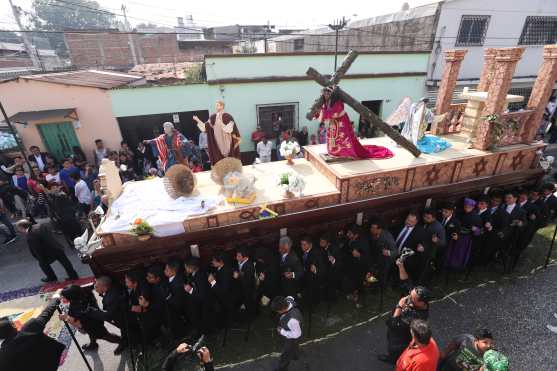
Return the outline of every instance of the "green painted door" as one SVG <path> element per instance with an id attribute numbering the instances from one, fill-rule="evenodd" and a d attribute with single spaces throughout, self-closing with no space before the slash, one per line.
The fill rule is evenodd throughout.
<path id="1" fill-rule="evenodd" d="M 72 150 L 73 146 L 80 146 L 79 142 L 76 136 L 73 126 L 71 122 L 65 122 L 61 123 L 57 123 L 41 124 L 37 125 L 43 141 L 49 153 L 53 154 L 59 161 L 64 158 L 70 156 L 73 152 Z"/>

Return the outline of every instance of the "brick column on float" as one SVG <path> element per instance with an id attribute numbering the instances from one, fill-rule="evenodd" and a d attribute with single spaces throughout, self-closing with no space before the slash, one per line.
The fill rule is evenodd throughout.
<path id="1" fill-rule="evenodd" d="M 543 114 L 552 92 L 557 76 L 557 45 L 546 45 L 544 48 L 543 59 L 543 63 L 540 69 L 526 108 L 536 111 L 530 117 L 522 133 L 522 140 L 526 143 L 530 143 L 534 141 L 538 129 L 542 120 Z"/>
<path id="2" fill-rule="evenodd" d="M 496 48 L 485 48 L 484 51 L 484 62 L 482 70 L 480 77 L 480 81 L 477 87 L 477 91 L 487 91 L 493 79 L 495 64 Z"/>
<path id="3" fill-rule="evenodd" d="M 517 64 L 524 52 L 524 48 L 518 47 L 512 48 L 500 48 L 496 49 L 495 64 L 494 69 L 493 78 L 488 88 L 487 100 L 485 106 L 482 116 L 487 116 L 491 114 L 501 115 L 507 104 L 506 97 L 512 82 L 513 75 Z M 489 122 L 482 120 L 478 125 L 476 132 L 473 148 L 485 150 L 490 146 L 491 135 Z"/>
<path id="4" fill-rule="evenodd" d="M 445 64 L 436 102 L 435 113 L 439 115 L 447 112 L 452 101 L 458 75 L 461 64 L 467 52 L 467 49 L 457 49 L 445 51 Z"/>

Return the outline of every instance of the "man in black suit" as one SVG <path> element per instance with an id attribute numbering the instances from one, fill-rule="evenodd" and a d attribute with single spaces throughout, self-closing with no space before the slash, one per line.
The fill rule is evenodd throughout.
<path id="1" fill-rule="evenodd" d="M 212 270 L 208 277 L 209 286 L 208 299 L 208 309 L 212 314 L 215 319 L 217 326 L 222 328 L 227 325 L 229 317 L 233 307 L 231 290 L 233 278 L 231 269 L 225 264 L 224 257 L 219 254 L 213 257 L 211 261 Z"/>
<path id="2" fill-rule="evenodd" d="M 37 146 L 31 146 L 29 149 L 31 153 L 28 157 L 29 162 L 36 163 L 41 172 L 46 172 L 47 166 L 47 155 L 49 155 L 45 152 L 41 152 L 39 147 Z"/>
<path id="3" fill-rule="evenodd" d="M 554 218 L 557 211 L 557 197 L 554 195 L 555 191 L 555 185 L 551 183 L 546 183 L 542 186 L 543 200 L 546 209 L 547 217 L 547 221 L 552 221 Z"/>
<path id="4" fill-rule="evenodd" d="M 46 224 L 38 225 L 33 225 L 28 219 L 22 219 L 16 223 L 16 229 L 22 234 L 26 236 L 29 249 L 33 257 L 38 260 L 40 268 L 47 276 L 40 281 L 47 282 L 52 282 L 57 281 L 57 277 L 50 265 L 55 261 L 60 262 L 66 271 L 70 280 L 77 280 L 79 277 L 65 253 L 63 247 L 56 239 L 49 228 Z"/>
<path id="5" fill-rule="evenodd" d="M 385 230 L 383 223 L 378 219 L 373 219 L 370 223 L 370 243 L 373 256 L 376 257 L 378 264 L 379 278 L 382 282 L 383 285 L 386 285 L 389 279 L 397 255 L 397 251 L 394 237 L 386 228 Z"/>
<path id="6" fill-rule="evenodd" d="M 427 208 L 423 211 L 422 218 L 423 222 L 422 229 L 423 242 L 419 244 L 416 249 L 416 255 L 420 258 L 420 262 L 422 274 L 417 283 L 422 284 L 426 284 L 432 277 L 435 270 L 441 269 L 440 260 L 443 257 L 447 243 L 446 231 L 442 223 L 437 220 L 436 211 L 431 208 Z"/>
<path id="7" fill-rule="evenodd" d="M 184 311 L 186 319 L 187 319 L 189 336 L 195 339 L 199 338 L 203 334 L 204 334 L 213 327 L 213 323 L 209 323 L 204 315 L 208 311 L 205 311 L 205 301 L 196 283 L 191 276 L 186 279 L 183 289 L 185 293 L 185 302 Z"/>
<path id="8" fill-rule="evenodd" d="M 187 280 L 194 283 L 198 291 L 198 294 L 203 302 L 207 298 L 208 288 L 208 282 L 206 273 L 200 269 L 200 262 L 198 258 L 191 258 L 186 261 L 185 265 L 185 269 L 187 276 Z"/>
<path id="9" fill-rule="evenodd" d="M 291 251 L 292 246 L 292 242 L 290 238 L 286 236 L 280 238 L 279 243 L 280 264 L 281 284 L 281 291 L 282 295 L 296 297 L 300 290 L 300 283 L 303 277 L 303 268 L 298 256 Z"/>
<path id="10" fill-rule="evenodd" d="M 164 317 L 162 304 L 153 298 L 150 288 L 144 281 L 141 272 L 132 271 L 125 274 L 125 282 L 127 290 L 127 307 L 128 323 L 126 324 L 129 330 L 129 341 L 133 343 L 139 343 L 141 341 L 145 344 L 151 343 L 159 336 Z"/>
<path id="11" fill-rule="evenodd" d="M 112 323 L 121 330 L 121 340 L 114 352 L 115 356 L 121 354 L 128 344 L 127 328 L 124 317 L 126 313 L 126 297 L 122 288 L 117 285 L 113 284 L 112 279 L 107 276 L 100 276 L 95 281 L 94 289 L 102 299 L 102 310 L 98 309 L 94 309 L 91 315 L 93 318 Z"/>
<path id="12" fill-rule="evenodd" d="M 244 248 L 240 248 L 236 253 L 237 268 L 233 271 L 234 289 L 236 300 L 236 306 L 245 309 L 248 316 L 254 316 L 256 311 L 255 304 L 255 291 L 256 287 L 255 274 L 255 267 L 249 256 L 248 250 Z"/>
<path id="13" fill-rule="evenodd" d="M 356 224 L 349 226 L 346 235 L 348 240 L 347 249 L 348 257 L 347 261 L 352 294 L 348 295 L 348 299 L 354 302 L 357 308 L 363 306 L 360 302 L 360 295 L 366 275 L 370 270 L 371 266 L 371 255 L 369 241 L 364 237 L 360 227 Z"/>
<path id="14" fill-rule="evenodd" d="M 335 244 L 331 235 L 325 234 L 320 237 L 319 245 L 323 252 L 325 259 L 327 269 L 326 278 L 326 291 L 325 295 L 326 299 L 331 300 L 336 299 L 336 292 L 342 289 L 343 271 L 344 255 L 340 248 Z"/>
<path id="15" fill-rule="evenodd" d="M 499 240 L 499 250 L 507 257 L 511 258 L 519 248 L 520 238 L 525 232 L 527 224 L 527 213 L 517 202 L 518 198 L 516 193 L 512 192 L 507 192 L 505 195 L 505 204 L 501 210 L 503 225 L 498 234 Z M 511 265 L 506 267 L 510 269 Z"/>
<path id="16" fill-rule="evenodd" d="M 325 286 L 326 270 L 325 256 L 319 248 L 314 248 L 312 239 L 308 236 L 301 238 L 302 260 L 304 270 L 303 281 L 303 289 L 304 296 L 308 299 L 311 304 L 318 304 L 321 297 L 321 293 Z"/>
<path id="17" fill-rule="evenodd" d="M 50 301 L 48 305 L 37 318 L 29 319 L 18 333 L 13 323 L 7 318 L 0 319 L 0 339 L 2 342 L 0 349 L 0 370 L 21 371 L 37 370 L 48 371 L 54 371 L 58 369 L 61 356 L 65 348 L 65 346 L 44 333 L 45 327 L 51 318 L 59 304 L 59 299 L 55 299 Z"/>
<path id="18" fill-rule="evenodd" d="M 185 301 L 184 282 L 184 276 L 181 269 L 182 266 L 179 260 L 175 259 L 171 259 L 166 264 L 164 272 L 168 282 L 168 290 L 169 294 L 166 299 L 168 308 L 170 330 L 176 339 L 185 333 L 185 329 L 183 315 L 184 315 L 183 310 Z"/>
<path id="19" fill-rule="evenodd" d="M 423 244 L 423 228 L 421 231 L 418 225 L 418 213 L 411 210 L 406 217 L 404 225 L 396 235 L 395 243 L 396 249 L 396 257 L 398 258 L 405 248 L 409 249 L 415 252 L 418 252 L 418 248 L 420 244 Z M 412 279 L 418 281 L 423 270 L 421 263 L 422 259 L 415 254 L 403 260 L 403 262 L 406 269 Z"/>

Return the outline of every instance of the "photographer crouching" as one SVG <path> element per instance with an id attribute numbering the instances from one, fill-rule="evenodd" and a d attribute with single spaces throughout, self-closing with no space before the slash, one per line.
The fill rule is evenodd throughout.
<path id="1" fill-rule="evenodd" d="M 54 371 L 58 369 L 61 356 L 65 348 L 63 344 L 48 336 L 44 332 L 46 325 L 53 315 L 59 305 L 60 299 L 53 299 L 37 318 L 31 319 L 18 331 L 12 321 L 6 318 L 0 319 L 0 339 L 2 343 L 0 347 L 0 370 L 23 371 L 35 370 L 50 371 Z"/>
<path id="2" fill-rule="evenodd" d="M 195 345 L 191 346 L 186 343 L 179 344 L 177 348 L 172 352 L 168 355 L 163 364 L 161 371 L 174 371 L 174 366 L 180 356 L 188 355 L 192 355 L 197 356 L 202 366 L 204 371 L 213 371 L 214 369 L 212 357 L 210 352 L 207 347 L 200 347 L 203 337 Z"/>
<path id="3" fill-rule="evenodd" d="M 387 328 L 388 353 L 378 356 L 378 360 L 388 363 L 394 364 L 401 354 L 411 341 L 412 337 L 410 330 L 410 324 L 414 319 L 428 320 L 430 293 L 427 288 L 420 286 L 414 287 L 404 266 L 403 259 L 400 258 L 395 261 L 399 271 L 400 284 L 409 294 L 401 298 L 389 317 L 386 322 Z"/>

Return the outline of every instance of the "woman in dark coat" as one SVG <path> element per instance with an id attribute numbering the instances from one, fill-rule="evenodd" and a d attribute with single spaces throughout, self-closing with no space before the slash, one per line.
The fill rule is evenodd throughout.
<path id="1" fill-rule="evenodd" d="M 61 291 L 62 303 L 67 305 L 67 309 L 66 313 L 60 315 L 60 319 L 68 322 L 78 329 L 80 332 L 89 334 L 90 339 L 90 343 L 82 346 L 83 350 L 94 350 L 98 348 L 97 339 L 102 339 L 112 343 L 120 343 L 120 336 L 110 333 L 106 328 L 103 321 L 95 318 L 90 314 L 94 311 L 99 310 L 98 304 L 92 291 L 83 288 L 77 285 L 70 285 Z"/>

